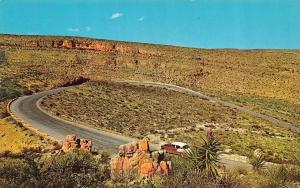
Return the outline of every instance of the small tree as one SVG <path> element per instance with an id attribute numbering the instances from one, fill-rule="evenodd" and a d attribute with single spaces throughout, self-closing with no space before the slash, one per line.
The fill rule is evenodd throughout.
<path id="1" fill-rule="evenodd" d="M 220 162 L 219 159 L 219 154 L 221 150 L 220 145 L 220 143 L 216 140 L 212 134 L 207 134 L 207 138 L 206 139 L 202 138 L 203 142 L 203 144 L 190 152 L 187 153 L 187 157 L 191 160 L 193 164 L 193 168 L 195 169 L 197 173 L 204 173 L 209 177 L 215 179 L 217 179 L 219 176 L 218 170 Z"/>

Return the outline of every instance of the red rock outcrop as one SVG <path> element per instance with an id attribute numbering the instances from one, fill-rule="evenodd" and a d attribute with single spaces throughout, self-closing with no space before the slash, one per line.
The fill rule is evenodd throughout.
<path id="1" fill-rule="evenodd" d="M 77 135 L 67 135 L 64 141 L 63 142 L 62 150 L 65 152 L 72 151 L 76 149 L 83 151 L 91 152 L 92 150 L 92 141 L 87 139 L 79 139 L 75 136 Z"/>
<path id="2" fill-rule="evenodd" d="M 164 160 L 164 152 L 160 151 L 150 152 L 149 147 L 149 139 L 143 139 L 135 142 L 120 146 L 118 155 L 112 159 L 111 164 L 111 169 L 112 177 L 124 176 L 128 176 L 132 175 L 140 178 L 151 177 L 156 174 L 168 175 L 171 168 L 171 163 Z"/>
<path id="3" fill-rule="evenodd" d="M 161 53 L 153 49 L 152 50 L 141 48 L 143 47 L 135 47 L 131 45 L 124 43 L 111 42 L 97 41 L 88 40 L 72 38 L 68 38 L 62 39 L 64 38 L 58 39 L 43 39 L 31 40 L 19 42 L 13 43 L 15 44 L 9 43 L 1 43 L 0 45 L 3 46 L 9 46 L 28 47 L 32 48 L 35 47 L 42 48 L 40 47 L 47 48 L 61 48 L 70 49 L 87 50 L 91 50 L 105 52 L 113 52 L 126 53 L 139 54 L 151 56 L 159 56 L 162 54 Z"/>

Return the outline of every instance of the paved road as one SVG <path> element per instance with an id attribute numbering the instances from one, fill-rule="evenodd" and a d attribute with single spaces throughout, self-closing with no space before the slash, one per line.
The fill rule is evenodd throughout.
<path id="1" fill-rule="evenodd" d="M 115 153 L 119 145 L 130 142 L 134 141 L 135 139 L 116 134 L 114 134 L 107 132 L 91 128 L 74 123 L 67 121 L 61 119 L 53 116 L 40 108 L 38 102 L 44 97 L 48 95 L 54 94 L 67 88 L 60 88 L 49 91 L 39 93 L 29 96 L 20 97 L 11 104 L 10 108 L 12 112 L 16 114 L 19 118 L 28 123 L 33 127 L 59 140 L 64 140 L 65 136 L 71 134 L 75 134 L 81 138 L 87 138 L 92 140 L 95 147 L 105 149 L 109 151 Z"/>
<path id="2" fill-rule="evenodd" d="M 75 134 L 81 138 L 90 138 L 93 142 L 93 146 L 100 149 L 104 149 L 109 151 L 113 153 L 116 153 L 118 146 L 130 142 L 135 141 L 136 139 L 113 133 L 111 133 L 81 125 L 61 119 L 50 114 L 41 108 L 39 104 L 43 97 L 57 93 L 68 88 L 60 88 L 35 94 L 30 96 L 23 96 L 12 102 L 10 107 L 11 111 L 24 121 L 28 123 L 33 127 L 59 140 L 63 140 L 67 134 Z M 176 90 L 181 92 L 185 92 L 204 99 L 222 104 L 231 108 L 235 108 L 239 110 L 269 121 L 277 124 L 281 126 L 290 128 L 300 133 L 300 129 L 286 122 L 248 110 L 230 103 L 225 102 L 217 99 L 212 98 L 201 93 L 189 89 L 174 85 L 154 82 L 147 82 L 125 81 L 130 83 L 156 86 L 163 87 Z M 233 167 L 243 167 L 250 168 L 251 166 L 245 163 L 223 159 L 221 160 L 226 166 Z"/>

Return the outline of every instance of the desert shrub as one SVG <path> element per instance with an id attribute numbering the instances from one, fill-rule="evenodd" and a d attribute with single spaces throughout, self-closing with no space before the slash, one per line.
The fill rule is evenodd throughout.
<path id="1" fill-rule="evenodd" d="M 219 161 L 219 154 L 221 150 L 220 145 L 220 144 L 216 139 L 215 137 L 211 136 L 212 137 L 206 139 L 202 138 L 203 142 L 203 144 L 190 152 L 186 153 L 187 158 L 192 161 L 193 167 L 197 173 L 204 173 L 209 177 L 214 178 L 212 179 L 217 179 L 219 176 L 218 170 L 220 162 Z"/>
<path id="2" fill-rule="evenodd" d="M 202 173 L 197 173 L 199 172 L 195 171 L 193 162 L 189 160 L 183 160 L 181 156 L 177 156 L 172 158 L 173 165 L 174 167 L 171 175 L 167 177 L 166 176 L 163 180 L 164 187 L 169 188 L 176 188 L 187 187 L 191 188 L 202 187 L 206 187 L 210 188 L 213 187 L 217 187 L 217 186 L 214 181 L 206 176 Z"/>
<path id="3" fill-rule="evenodd" d="M 100 187 L 104 186 L 104 182 L 111 176 L 108 169 L 109 160 L 108 156 L 100 154 L 95 156 L 89 153 L 75 151 L 77 152 L 63 153 L 53 156 L 29 155 L 23 156 L 20 158 L 24 162 L 15 164 L 13 163 L 0 163 L 0 187 Z"/>
<path id="4" fill-rule="evenodd" d="M 218 181 L 219 188 L 220 187 L 231 188 L 235 188 L 244 187 L 248 185 L 244 185 L 241 180 L 240 175 L 239 173 L 234 173 L 234 171 L 229 170 L 225 170 Z"/>
<path id="5" fill-rule="evenodd" d="M 252 166 L 254 170 L 260 170 L 264 168 L 265 168 L 265 160 L 263 156 L 264 155 L 259 155 L 261 156 L 255 156 L 250 159 L 250 163 Z"/>
<path id="6" fill-rule="evenodd" d="M 179 188 L 183 187 L 196 188 L 203 187 L 207 188 L 211 188 L 218 187 L 218 184 L 214 181 L 203 174 L 195 172 L 196 171 L 187 171 L 189 172 L 174 174 L 171 176 L 166 178 L 166 180 L 164 183 L 165 187 L 168 188 Z"/>
<path id="7" fill-rule="evenodd" d="M 295 183 L 300 183 L 300 170 L 299 166 L 289 165 L 282 165 L 278 167 L 274 167 L 274 168 L 269 170 L 269 180 L 266 185 L 263 186 L 265 187 L 289 187 L 293 185 Z"/>
<path id="8" fill-rule="evenodd" d="M 182 157 L 176 156 L 178 157 L 172 157 L 172 160 L 174 168 L 171 174 L 167 177 L 163 177 L 161 181 L 161 182 L 156 183 L 156 185 L 164 185 L 161 187 L 172 188 L 182 188 L 180 187 L 196 188 L 203 187 L 208 188 L 223 187 L 230 188 L 237 187 L 241 187 L 240 180 L 237 174 L 230 173 L 227 171 L 223 172 L 222 174 L 217 180 L 211 177 L 207 176 L 207 174 L 202 172 L 199 172 L 195 171 L 193 162 L 188 160 L 183 160 Z"/>
<path id="9" fill-rule="evenodd" d="M 15 163 L 17 164 L 12 163 L 8 163 L 8 164 L 4 163 L 0 164 L 0 187 L 35 187 L 39 186 L 39 171 L 37 163 L 31 158 L 26 157 L 23 163 Z"/>
<path id="10" fill-rule="evenodd" d="M 28 90 L 22 86 L 18 84 L 16 80 L 11 78 L 6 78 L 0 81 L 0 101 L 4 101 L 5 100 L 10 99 L 23 95 L 31 94 L 31 91 Z"/>
<path id="11" fill-rule="evenodd" d="M 171 188 L 187 187 L 191 188 L 202 187 L 206 187 L 210 188 L 215 187 L 219 187 L 222 185 L 219 182 L 212 178 L 207 176 L 206 174 L 201 172 L 195 171 L 194 165 L 192 161 L 190 160 L 183 160 L 182 156 L 167 156 L 168 159 L 172 161 L 173 167 L 173 168 L 170 175 L 166 177 L 164 176 L 151 181 L 152 188 L 153 187 L 160 187 L 159 184 L 160 185 L 164 185 L 162 187 Z"/>
<path id="12" fill-rule="evenodd" d="M 108 159 L 100 156 L 96 157 L 89 153 L 76 151 L 60 155 L 43 161 L 43 168 L 41 169 L 41 173 L 43 184 L 47 187 L 95 187 L 103 185 L 104 181 L 109 178 L 109 172 L 107 164 Z"/>

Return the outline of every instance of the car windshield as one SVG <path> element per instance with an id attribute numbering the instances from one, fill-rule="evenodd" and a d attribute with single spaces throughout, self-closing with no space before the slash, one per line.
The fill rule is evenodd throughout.
<path id="1" fill-rule="evenodd" d="M 190 148 L 189 147 L 188 145 L 185 145 L 181 148 L 186 149 Z"/>

